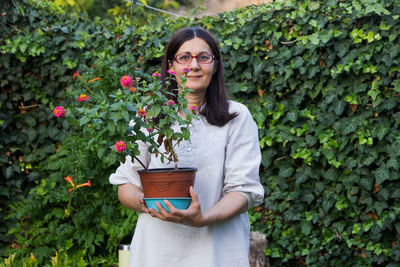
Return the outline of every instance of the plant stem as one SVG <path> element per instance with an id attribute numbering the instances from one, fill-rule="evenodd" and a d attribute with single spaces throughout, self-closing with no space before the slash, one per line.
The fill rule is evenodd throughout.
<path id="1" fill-rule="evenodd" d="M 135 156 L 134 157 L 133 155 L 134 159 L 136 159 L 145 170 L 149 170 L 148 169 L 143 163 L 140 159 Z"/>
<path id="2" fill-rule="evenodd" d="M 82 81 L 84 82 L 84 87 L 93 95 L 95 95 L 89 88 L 86 84 L 87 82 L 80 76 L 82 75 L 78 75 L 78 78 Z"/>
<path id="3" fill-rule="evenodd" d="M 178 166 L 177 162 L 174 162 L 174 170 L 177 171 L 178 170 Z"/>

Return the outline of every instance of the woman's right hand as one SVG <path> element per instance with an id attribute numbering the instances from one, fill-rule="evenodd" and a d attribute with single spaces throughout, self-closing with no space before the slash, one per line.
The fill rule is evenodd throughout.
<path id="1" fill-rule="evenodd" d="M 138 187 L 137 186 L 130 183 L 126 183 L 126 184 L 119 185 L 118 190 L 118 196 L 121 203 L 126 207 L 132 210 L 140 212 L 149 213 L 149 211 L 143 199 L 144 195 L 143 191 Z"/>

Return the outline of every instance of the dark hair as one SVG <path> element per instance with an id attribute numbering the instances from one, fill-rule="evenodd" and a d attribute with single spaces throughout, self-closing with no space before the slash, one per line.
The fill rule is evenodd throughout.
<path id="1" fill-rule="evenodd" d="M 224 125 L 237 116 L 237 113 L 229 113 L 229 96 L 224 79 L 224 69 L 218 42 L 214 36 L 206 30 L 199 27 L 187 27 L 189 28 L 184 28 L 173 34 L 168 43 L 166 49 L 162 64 L 161 75 L 162 80 L 165 81 L 167 75 L 167 71 L 169 67 L 169 62 L 172 62 L 176 53 L 183 43 L 196 37 L 200 38 L 206 42 L 210 47 L 215 58 L 215 62 L 217 69 L 212 77 L 206 92 L 205 98 L 206 106 L 200 111 L 200 115 L 204 115 L 208 122 L 213 125 L 220 126 Z M 173 81 L 167 90 L 171 91 L 177 88 L 177 82 Z"/>

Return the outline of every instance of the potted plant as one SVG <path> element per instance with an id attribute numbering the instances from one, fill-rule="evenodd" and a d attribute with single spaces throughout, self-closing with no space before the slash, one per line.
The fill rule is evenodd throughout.
<path id="1" fill-rule="evenodd" d="M 91 137 L 91 144 L 88 144 L 88 149 L 97 149 L 99 157 L 108 155 L 109 161 L 117 160 L 124 162 L 126 155 L 130 155 L 132 159 L 142 165 L 143 169 L 138 172 L 141 178 L 146 204 L 151 205 L 153 200 L 168 198 L 175 205 L 180 205 L 183 201 L 183 209 L 190 204 L 189 189 L 194 183 L 196 168 L 178 168 L 178 159 L 175 149 L 183 140 L 189 140 L 190 134 L 188 127 L 197 116 L 193 113 L 194 107 L 187 107 L 186 95 L 191 91 L 183 85 L 172 92 L 166 90 L 171 80 L 176 78 L 173 70 L 168 71 L 170 75 L 163 84 L 157 71 L 150 75 L 136 70 L 128 74 L 114 69 L 104 64 L 96 70 L 96 67 L 87 69 L 84 75 L 76 71 L 74 75 L 75 83 L 68 90 L 69 99 L 71 103 L 65 107 L 59 106 L 54 108 L 53 112 L 56 117 L 65 118 L 75 127 Z M 174 168 L 160 169 L 148 169 L 146 165 L 138 159 L 139 151 L 137 142 L 139 140 L 147 144 L 150 152 L 161 158 L 162 162 L 166 161 L 174 163 Z M 186 77 L 181 77 L 184 85 Z"/>

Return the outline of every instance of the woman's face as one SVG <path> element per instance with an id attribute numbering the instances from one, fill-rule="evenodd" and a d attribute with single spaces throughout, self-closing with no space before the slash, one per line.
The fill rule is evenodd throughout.
<path id="1" fill-rule="evenodd" d="M 208 87 L 212 78 L 212 77 L 216 70 L 215 62 L 214 60 L 210 63 L 205 63 L 201 64 L 196 58 L 192 58 L 191 62 L 183 64 L 179 63 L 175 60 L 173 60 L 172 65 L 170 61 L 170 68 L 174 69 L 176 73 L 175 77 L 179 85 L 181 85 L 180 77 L 185 75 L 184 71 L 186 68 L 189 72 L 187 74 L 187 80 L 185 86 L 195 91 L 196 92 L 205 91 Z M 201 38 L 196 37 L 183 43 L 174 56 L 180 55 L 193 56 L 198 56 L 199 54 L 206 55 L 202 53 L 208 53 L 209 55 L 213 55 L 211 49 L 207 43 Z"/>

